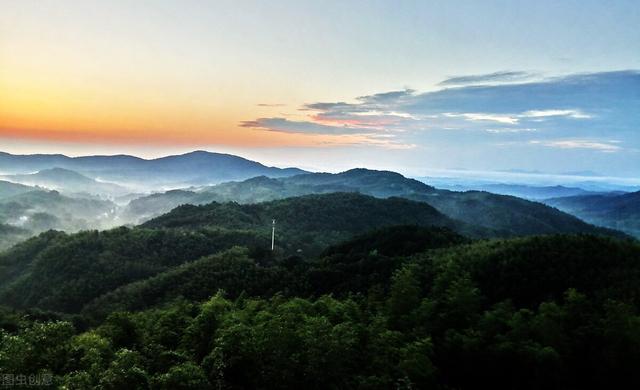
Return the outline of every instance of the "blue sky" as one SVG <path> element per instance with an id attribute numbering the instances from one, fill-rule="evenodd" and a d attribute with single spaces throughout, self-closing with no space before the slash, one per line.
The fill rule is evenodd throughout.
<path id="1" fill-rule="evenodd" d="M 59 152 L 71 154 L 132 153 L 149 157 L 198 149 L 236 153 L 274 164 L 333 171 L 358 166 L 395 170 L 417 176 L 435 169 L 573 171 L 588 170 L 615 176 L 640 176 L 640 80 L 640 8 L 637 1 L 396 1 L 215 1 L 36 1 L 4 2 L 0 22 L 0 91 L 0 149 L 11 152 Z"/>

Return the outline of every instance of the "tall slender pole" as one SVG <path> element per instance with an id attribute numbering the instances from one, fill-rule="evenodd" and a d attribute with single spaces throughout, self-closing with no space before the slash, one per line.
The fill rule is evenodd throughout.
<path id="1" fill-rule="evenodd" d="M 275 232 L 275 227 L 276 221 L 277 220 L 273 219 L 272 224 L 272 233 L 271 248 L 272 252 L 274 250 Z"/>

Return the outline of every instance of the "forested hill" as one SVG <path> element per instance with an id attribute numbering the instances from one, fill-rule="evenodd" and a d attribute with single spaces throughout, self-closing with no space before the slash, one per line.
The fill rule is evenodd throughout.
<path id="1" fill-rule="evenodd" d="M 33 307 L 75 312 L 98 296 L 122 285 L 143 279 L 190 261 L 236 246 L 248 247 L 256 258 L 261 258 L 271 245 L 271 219 L 276 218 L 276 252 L 286 255 L 314 256 L 330 245 L 376 228 L 404 224 L 447 227 L 478 234 L 482 231 L 447 218 L 427 204 L 397 198 L 380 199 L 358 194 L 336 194 L 314 195 L 253 205 L 223 204 L 213 203 L 206 206 L 183 206 L 166 215 L 135 229 L 120 228 L 102 232 L 90 231 L 69 235 L 63 233 L 45 234 L 27 241 L 0 255 L 0 302 L 19 307 Z"/>
<path id="2" fill-rule="evenodd" d="M 400 198 L 381 199 L 355 193 L 332 193 L 323 195 L 308 195 L 254 204 L 222 203 L 215 202 L 200 206 L 187 205 L 181 206 L 164 215 L 144 223 L 141 227 L 152 228 L 164 227 L 171 228 L 184 228 L 213 227 L 233 229 L 251 229 L 269 227 L 274 218 L 277 222 L 277 229 L 288 232 L 309 233 L 340 232 L 355 233 L 367 231 L 374 227 L 403 224 L 447 226 L 449 227 L 462 226 L 445 216 L 429 205 Z"/>
<path id="3" fill-rule="evenodd" d="M 583 222 L 573 216 L 543 204 L 514 197 L 477 191 L 459 192 L 440 190 L 393 172 L 357 169 L 337 174 L 307 174 L 277 179 L 262 177 L 253 178 L 242 182 L 230 182 L 206 188 L 200 191 L 173 191 L 162 194 L 156 194 L 131 201 L 123 216 L 134 220 L 150 218 L 169 211 L 182 204 L 206 204 L 213 201 L 220 202 L 232 201 L 242 203 L 253 203 L 311 194 L 325 194 L 338 191 L 347 192 L 355 192 L 381 198 L 392 197 L 401 197 L 429 204 L 446 216 L 486 230 L 494 232 L 496 236 L 507 237 L 541 234 L 572 233 L 618 234 L 607 229 L 598 228 Z"/>

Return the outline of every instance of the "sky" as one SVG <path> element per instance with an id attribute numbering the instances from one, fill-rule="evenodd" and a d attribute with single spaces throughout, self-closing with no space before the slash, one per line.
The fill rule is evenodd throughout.
<path id="1" fill-rule="evenodd" d="M 63 1 L 0 0 L 0 150 L 12 153 L 61 153 L 72 155 L 129 153 L 149 158 L 199 149 L 233 153 L 274 165 L 336 172 L 358 166 L 394 170 L 417 177 L 438 170 L 569 172 L 589 172 L 618 177 L 640 177 L 640 8 L 637 1 L 200 1 Z"/>

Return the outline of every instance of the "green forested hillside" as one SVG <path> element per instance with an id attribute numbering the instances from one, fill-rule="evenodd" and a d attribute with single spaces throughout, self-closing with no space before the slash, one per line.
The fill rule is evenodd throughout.
<path id="1" fill-rule="evenodd" d="M 400 199 L 379 199 L 357 194 L 328 194 L 289 199 L 255 205 L 221 204 L 215 203 L 205 206 L 183 206 L 138 228 L 119 228 L 103 232 L 89 231 L 59 237 L 47 245 L 41 246 L 42 236 L 25 242 L 0 256 L 0 267 L 23 267 L 7 276 L 0 273 L 0 302 L 23 308 L 33 307 L 70 312 L 77 312 L 94 299 L 120 286 L 152 276 L 184 263 L 236 246 L 248 247 L 259 261 L 270 246 L 271 224 L 272 218 L 277 218 L 277 250 L 284 255 L 294 254 L 312 256 L 322 251 L 327 246 L 375 228 L 403 224 L 458 227 L 464 231 L 467 227 L 448 219 L 426 204 Z M 15 254 L 27 251 L 31 255 L 21 258 Z M 38 251 L 29 248 L 38 246 Z"/>
<path id="2" fill-rule="evenodd" d="M 180 297 L 192 300 L 202 300 L 222 289 L 230 296 L 236 297 L 242 292 L 254 296 L 271 296 L 278 291 L 288 295 L 309 296 L 319 296 L 323 294 L 345 295 L 356 292 L 365 293 L 374 286 L 387 288 L 392 272 L 401 262 L 400 256 L 407 256 L 431 249 L 447 247 L 466 242 L 465 238 L 445 228 L 430 228 L 415 226 L 394 226 L 373 231 L 327 249 L 316 259 L 304 259 L 299 256 L 280 257 L 267 253 L 236 248 L 220 254 L 205 257 L 146 279 L 126 285 L 96 299 L 84 308 L 83 313 L 92 318 L 103 318 L 110 312 L 124 310 L 137 310 L 167 302 Z"/>
<path id="3" fill-rule="evenodd" d="M 270 225 L 272 219 L 276 219 L 279 227 L 285 231 L 293 230 L 312 233 L 333 231 L 355 233 L 362 232 L 385 225 L 404 224 L 452 226 L 456 223 L 428 205 L 399 198 L 380 199 L 355 193 L 332 193 L 323 195 L 310 195 L 254 204 L 243 205 L 235 203 L 213 203 L 202 206 L 184 205 L 171 212 L 147 222 L 141 226 L 152 228 L 164 227 L 173 228 L 190 228 L 206 226 L 213 226 L 229 228 L 251 228 Z"/>
<path id="4" fill-rule="evenodd" d="M 0 310 L 0 373 L 35 372 L 60 387 L 84 389 L 140 389 L 359 388 L 514 389 L 634 388 L 640 385 L 640 331 L 640 245 L 636 242 L 585 235 L 539 237 L 471 242 L 447 230 L 404 226 L 379 230 L 332 247 L 315 258 L 254 256 L 250 251 L 235 248 L 170 269 L 117 290 L 94 302 L 93 312 L 74 317 L 49 312 Z M 65 235 L 53 235 L 45 239 L 66 241 Z M 129 311 L 109 312 L 125 306 Z M 132 252 L 146 250 L 133 246 Z"/>
<path id="5" fill-rule="evenodd" d="M 0 303 L 19 308 L 37 307 L 43 309 L 67 312 L 76 312 L 93 299 L 124 284 L 149 277 L 191 260 L 238 245 L 254 247 L 258 241 L 267 242 L 267 238 L 259 239 L 257 233 L 236 231 L 202 230 L 186 232 L 119 228 L 104 232 L 88 231 L 69 235 L 62 233 L 50 232 L 29 240 L 0 255 Z"/>

